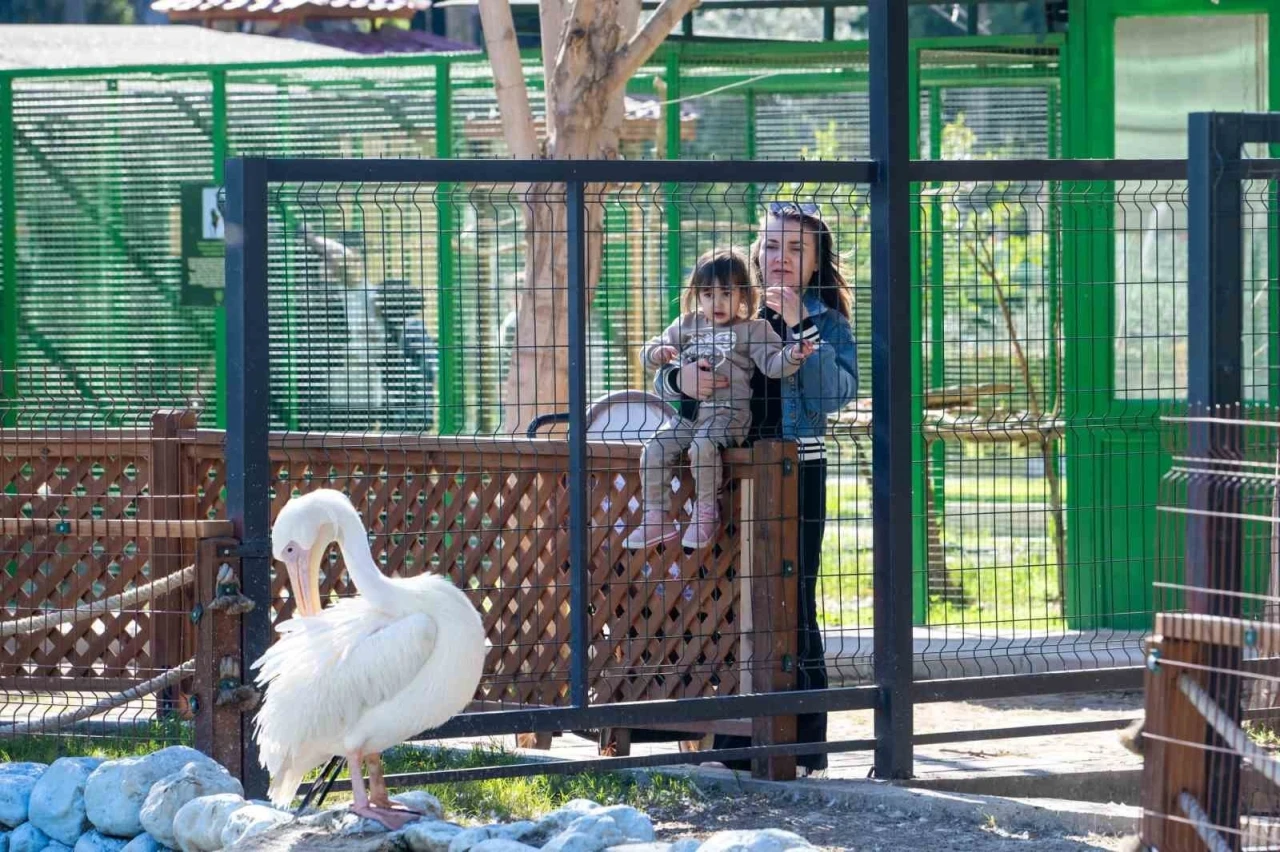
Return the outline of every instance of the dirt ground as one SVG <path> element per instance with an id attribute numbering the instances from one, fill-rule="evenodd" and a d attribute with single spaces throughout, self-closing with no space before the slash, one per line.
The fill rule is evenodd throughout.
<path id="1" fill-rule="evenodd" d="M 1122 838 L 1097 835 L 1084 836 L 1037 834 L 1004 827 L 992 819 L 967 820 L 938 816 L 918 817 L 887 809 L 856 809 L 840 804 L 822 806 L 808 801 L 802 804 L 758 794 L 712 795 L 701 801 L 649 810 L 660 840 L 672 840 L 691 835 L 702 837 L 721 830 L 780 828 L 797 833 L 824 850 L 857 850 L 861 852 L 998 852 L 1015 849 L 1066 852 L 1095 849 L 1120 850 L 1124 847 Z"/>

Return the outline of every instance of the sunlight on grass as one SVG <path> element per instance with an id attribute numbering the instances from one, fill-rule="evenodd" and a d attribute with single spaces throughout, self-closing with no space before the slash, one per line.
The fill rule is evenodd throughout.
<path id="1" fill-rule="evenodd" d="M 950 477 L 947 482 L 947 504 L 952 509 L 940 515 L 942 548 L 948 581 L 962 592 L 964 603 L 930 595 L 928 624 L 1019 631 L 1051 632 L 1065 629 L 1058 583 L 1058 568 L 1048 524 L 1043 481 L 1021 477 Z M 872 526 L 869 488 L 849 476 L 828 482 L 828 513 L 818 591 L 821 623 L 827 628 L 872 628 L 874 621 Z"/>
<path id="2" fill-rule="evenodd" d="M 546 775 L 427 785 L 422 787 L 440 799 L 449 820 L 510 820 L 539 816 L 573 799 L 584 798 L 604 805 L 625 804 L 641 809 L 678 803 L 698 794 L 690 782 L 660 774 L 635 775 L 619 773 L 586 773 L 570 775 Z M 384 768 L 387 775 L 514 764 L 526 759 L 496 746 L 475 746 L 470 751 L 444 750 L 403 744 L 384 752 Z M 349 794 L 334 794 L 327 797 L 325 806 L 350 800 Z M 309 782 L 316 778 L 318 771 L 306 776 Z M 345 766 L 339 777 L 350 777 Z"/>
<path id="3" fill-rule="evenodd" d="M 137 726 L 129 736 L 97 736 L 66 734 L 25 735 L 0 739 L 0 761 L 51 763 L 59 757 L 96 757 L 109 759 L 145 755 L 173 745 L 194 745 L 191 725 L 176 719 L 171 721 L 156 721 L 144 726 Z"/>

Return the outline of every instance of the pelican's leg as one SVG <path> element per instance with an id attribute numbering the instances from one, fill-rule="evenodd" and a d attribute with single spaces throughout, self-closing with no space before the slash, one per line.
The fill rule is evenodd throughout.
<path id="1" fill-rule="evenodd" d="M 419 814 L 382 807 L 370 802 L 365 790 L 362 757 L 358 752 L 348 755 L 348 764 L 352 769 L 351 776 L 353 799 L 352 812 L 380 823 L 392 831 L 397 831 L 409 823 L 419 818 Z M 383 795 L 385 795 L 385 786 L 383 786 Z"/>
<path id="2" fill-rule="evenodd" d="M 380 754 L 373 754 L 365 757 L 365 763 L 368 769 L 369 778 L 368 793 L 370 803 L 378 807 L 393 810 L 422 815 L 426 813 L 390 799 L 385 781 L 383 764 Z"/>

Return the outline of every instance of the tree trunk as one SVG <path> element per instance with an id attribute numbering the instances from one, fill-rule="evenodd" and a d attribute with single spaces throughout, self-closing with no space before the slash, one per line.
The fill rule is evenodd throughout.
<path id="1" fill-rule="evenodd" d="M 544 156 L 557 159 L 616 159 L 624 114 L 623 101 L 626 81 L 649 57 L 682 16 L 697 5 L 698 0 L 664 0 L 638 33 L 640 0 L 576 0 L 572 5 L 553 0 L 543 11 L 542 28 L 544 43 L 562 19 L 557 44 L 544 44 L 548 111 Z M 522 434 L 536 415 L 568 410 L 567 223 L 563 186 L 538 184 L 520 189 L 526 200 L 526 242 L 525 279 L 517 294 L 515 340 L 504 392 L 503 434 Z M 529 132 L 533 124 L 515 45 L 510 10 L 505 0 L 481 0 L 486 43 L 491 59 L 505 133 L 514 157 L 530 157 Z M 591 304 L 602 267 L 604 187 L 587 187 L 586 301 Z"/>

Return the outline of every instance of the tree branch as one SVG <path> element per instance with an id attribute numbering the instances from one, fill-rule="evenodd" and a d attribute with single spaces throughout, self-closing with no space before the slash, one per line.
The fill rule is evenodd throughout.
<path id="1" fill-rule="evenodd" d="M 652 16 L 639 31 L 616 56 L 614 66 L 602 89 L 606 96 L 620 89 L 653 54 L 681 19 L 699 5 L 700 0 L 663 0 Z"/>
<path id="2" fill-rule="evenodd" d="M 554 122 L 549 118 L 555 115 L 556 103 L 555 99 L 554 74 L 555 63 L 560 50 L 565 14 L 564 0 L 539 0 L 539 13 L 542 57 L 544 72 L 544 90 L 545 112 L 548 117 L 547 128 L 549 147 L 554 149 Z"/>
<path id="3" fill-rule="evenodd" d="M 486 48 L 494 78 L 495 95 L 497 100 L 506 138 L 512 157 L 518 159 L 534 159 L 538 153 L 535 129 L 518 48 L 512 13 L 508 0 L 478 0 Z"/>

